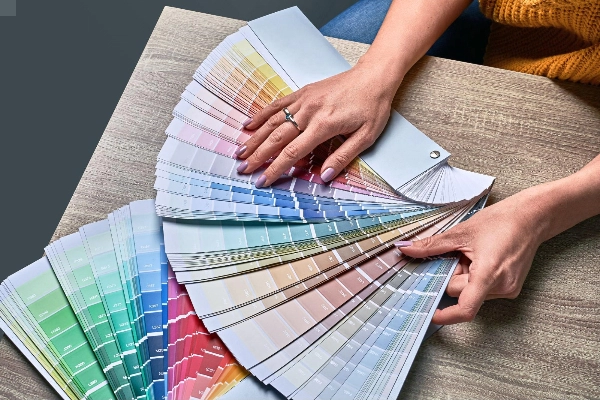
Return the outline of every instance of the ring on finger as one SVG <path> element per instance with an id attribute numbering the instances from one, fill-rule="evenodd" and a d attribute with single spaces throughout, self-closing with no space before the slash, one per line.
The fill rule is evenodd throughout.
<path id="1" fill-rule="evenodd" d="M 302 132 L 294 118 L 293 114 L 285 107 L 281 110 L 284 112 L 286 122 L 290 122 L 295 126 L 298 131 Z"/>

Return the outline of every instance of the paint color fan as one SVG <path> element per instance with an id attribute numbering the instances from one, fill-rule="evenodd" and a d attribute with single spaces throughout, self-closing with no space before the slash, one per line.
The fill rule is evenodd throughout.
<path id="1" fill-rule="evenodd" d="M 235 361 L 217 336 L 209 333 L 195 314 L 185 288 L 176 282 L 165 257 L 161 221 L 154 213 L 154 200 L 134 202 L 110 214 L 106 220 L 84 226 L 77 232 L 47 246 L 45 257 L 9 277 L 0 288 L 0 326 L 64 399 L 214 399 L 225 393 L 248 374 Z"/>
<path id="2" fill-rule="evenodd" d="M 446 163 L 449 154 L 395 112 L 375 149 L 353 163 L 329 185 L 320 180 L 320 164 L 343 142 L 337 138 L 319 146 L 270 187 L 258 189 L 253 185 L 265 168 L 250 175 L 239 174 L 235 150 L 254 133 L 244 129 L 242 123 L 275 100 L 307 84 L 347 69 L 347 63 L 295 7 L 251 22 L 217 46 L 200 65 L 175 108 L 165 143 L 158 156 L 155 181 L 157 214 L 164 218 L 165 250 L 178 282 L 185 285 L 196 313 L 208 331 L 217 333 L 239 363 L 258 379 L 246 379 L 223 398 L 243 398 L 250 392 L 261 398 L 264 391 L 259 381 L 274 387 L 282 396 L 295 399 L 396 398 L 458 259 L 452 257 L 426 261 L 409 259 L 395 249 L 393 242 L 434 236 L 473 214 L 484 205 L 494 178 L 453 168 Z"/>
<path id="3" fill-rule="evenodd" d="M 194 308 L 208 330 L 217 333 L 239 362 L 260 380 L 274 387 L 288 398 L 301 399 L 357 397 L 362 393 L 368 398 L 392 398 L 396 397 L 450 276 L 456 264 L 457 259 L 412 260 L 399 253 L 392 244 L 395 240 L 427 237 L 449 228 L 483 206 L 485 197 L 478 201 L 401 219 L 394 223 L 385 224 L 382 217 L 311 225 L 293 224 L 197 221 L 164 221 L 166 248 L 170 258 L 177 263 L 176 274 L 181 281 L 185 281 Z M 313 233 L 331 230 L 331 235 L 296 242 L 292 239 L 300 228 Z M 232 390 L 231 398 L 244 398 L 245 389 L 241 391 Z M 382 231 L 370 231 L 376 222 L 385 227 Z M 361 375 L 349 374 L 356 369 Z M 254 246 L 264 240 L 266 245 Z"/>
<path id="4" fill-rule="evenodd" d="M 243 123 L 274 100 L 289 94 L 307 84 L 348 69 L 348 64 L 295 7 L 255 20 L 228 37 L 214 49 L 195 72 L 194 79 L 186 88 L 173 112 L 174 118 L 166 131 L 168 138 L 158 157 L 157 168 L 157 211 L 159 215 L 174 218 L 215 218 L 231 217 L 256 219 L 258 212 L 246 212 L 249 207 L 237 206 L 240 210 L 231 211 L 224 203 L 276 206 L 278 202 L 256 197 L 292 196 L 321 196 L 338 200 L 374 203 L 443 205 L 476 198 L 491 187 L 494 178 L 452 167 L 447 164 L 448 153 L 394 111 L 385 130 L 374 146 L 354 161 L 332 182 L 325 186 L 320 178 L 321 166 L 325 159 L 342 144 L 342 138 L 335 138 L 322 144 L 288 171 L 272 186 L 275 191 L 252 189 L 252 185 L 263 172 L 263 168 L 250 175 L 238 174 L 237 168 L 241 162 L 235 158 L 234 151 L 254 133 L 243 128 Z M 302 218 L 287 210 L 283 210 L 281 217 L 288 220 Z M 328 219 L 321 215 L 314 215 L 309 207 L 308 213 L 312 221 Z M 211 203 L 199 199 L 214 199 Z M 265 213 L 274 215 L 273 209 Z M 227 198 L 232 191 L 234 198 Z"/>

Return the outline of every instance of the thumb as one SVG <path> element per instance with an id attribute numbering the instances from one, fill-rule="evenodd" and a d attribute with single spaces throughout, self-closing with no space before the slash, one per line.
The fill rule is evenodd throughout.
<path id="1" fill-rule="evenodd" d="M 438 255 L 457 250 L 464 246 L 458 239 L 458 236 L 452 230 L 438 235 L 427 237 L 419 241 L 407 242 L 398 242 L 395 244 L 402 253 L 408 256 L 416 258 L 421 258 Z"/>

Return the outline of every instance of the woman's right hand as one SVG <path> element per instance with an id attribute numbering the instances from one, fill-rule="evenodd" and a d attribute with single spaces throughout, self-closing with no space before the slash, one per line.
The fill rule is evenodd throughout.
<path id="1" fill-rule="evenodd" d="M 338 135 L 343 135 L 348 139 L 324 161 L 321 171 L 321 178 L 326 182 L 331 180 L 336 176 L 356 157 L 376 141 L 390 117 L 392 99 L 396 92 L 399 82 L 395 85 L 383 80 L 389 79 L 390 73 L 370 64 L 360 61 L 352 69 L 321 81 L 308 85 L 293 93 L 274 102 L 259 112 L 245 128 L 256 131 L 246 143 L 238 149 L 237 156 L 245 160 L 237 171 L 241 173 L 252 173 L 272 157 L 277 156 L 264 173 L 256 182 L 257 187 L 269 186 L 298 161 L 307 155 L 320 144 Z M 298 124 L 300 129 L 285 120 L 284 107 L 288 109 Z"/>

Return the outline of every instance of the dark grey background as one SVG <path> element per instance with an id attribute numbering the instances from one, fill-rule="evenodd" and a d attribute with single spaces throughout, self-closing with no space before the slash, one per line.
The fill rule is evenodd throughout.
<path id="1" fill-rule="evenodd" d="M 41 257 L 94 150 L 162 10 L 166 5 L 244 20 L 249 20 L 297 4 L 316 26 L 320 27 L 357 0 L 172 0 L 62 0 L 58 1 L 18 0 L 18 17 L 0 18 L 0 169 L 2 185 L 0 189 L 2 224 L 0 280 Z"/>

